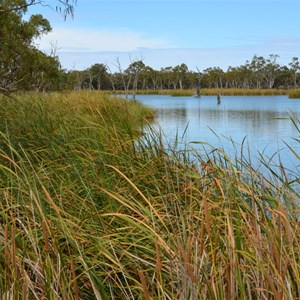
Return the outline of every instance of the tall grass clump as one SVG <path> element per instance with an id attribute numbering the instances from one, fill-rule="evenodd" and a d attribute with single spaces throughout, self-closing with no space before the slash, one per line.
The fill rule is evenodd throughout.
<path id="1" fill-rule="evenodd" d="M 295 89 L 293 90 L 292 90 L 288 93 L 288 97 L 292 99 L 300 98 L 300 89 Z"/>
<path id="2" fill-rule="evenodd" d="M 153 112 L 135 102 L 106 98 L 94 93 L 39 96 L 25 95 L 17 104 L 9 101 L 1 109 L 0 188 L 0 294 L 3 299 L 253 299 L 295 299 L 300 297 L 300 289 L 299 174 L 289 177 L 281 166 L 276 170 L 262 159 L 272 175 L 267 177 L 254 168 L 243 152 L 233 161 L 222 150 L 211 148 L 201 155 L 188 148 L 178 148 L 178 142 L 167 145 L 163 136 L 149 128 L 145 137 L 138 139 L 142 125 Z M 294 149 L 290 149 L 298 162 L 299 156 Z M 295 126 L 299 129 L 299 121 L 293 120 Z"/>

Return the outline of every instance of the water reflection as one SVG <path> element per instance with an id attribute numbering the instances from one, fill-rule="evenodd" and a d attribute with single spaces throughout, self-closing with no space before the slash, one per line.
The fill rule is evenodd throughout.
<path id="1" fill-rule="evenodd" d="M 280 152 L 281 159 L 287 168 L 296 169 L 299 163 L 295 157 L 287 149 L 286 142 L 299 154 L 299 143 L 293 138 L 298 138 L 299 134 L 289 118 L 292 111 L 295 117 L 300 117 L 300 100 L 289 99 L 285 96 L 223 96 L 221 104 L 217 105 L 216 97 L 210 96 L 198 98 L 188 97 L 175 97 L 156 95 L 143 95 L 138 97 L 138 100 L 147 105 L 153 107 L 157 110 L 157 121 L 156 128 L 161 127 L 168 139 L 172 140 L 177 133 L 179 137 L 185 133 L 185 141 L 188 142 L 196 141 L 207 142 L 216 147 L 221 147 L 230 155 L 234 155 L 235 151 L 230 139 L 235 141 L 238 146 L 245 137 L 252 153 L 263 152 L 270 157 L 275 153 Z"/>

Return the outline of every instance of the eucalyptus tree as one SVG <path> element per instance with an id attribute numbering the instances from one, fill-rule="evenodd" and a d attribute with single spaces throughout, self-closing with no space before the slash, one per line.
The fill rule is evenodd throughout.
<path id="1" fill-rule="evenodd" d="M 55 85 L 58 86 L 57 80 L 61 74 L 59 61 L 56 55 L 47 55 L 38 50 L 35 46 L 35 40 L 44 34 L 47 34 L 51 29 L 50 23 L 41 14 L 32 15 L 27 22 L 23 19 L 29 7 L 35 5 L 48 5 L 53 4 L 58 12 L 62 13 L 65 18 L 69 15 L 73 15 L 76 0 L 58 0 L 54 1 L 34 0 L 0 0 L 0 91 L 2 94 L 9 95 L 20 88 L 25 89 L 34 89 L 43 90 L 51 88 Z"/>
<path id="2" fill-rule="evenodd" d="M 226 82 L 225 83 L 225 87 L 230 88 L 250 88 L 251 86 L 251 76 L 252 74 L 248 67 L 244 65 L 240 65 L 242 66 L 235 67 L 229 66 L 227 71 L 225 74 L 225 78 Z"/>
<path id="3" fill-rule="evenodd" d="M 214 68 L 209 67 L 211 68 L 206 68 L 203 72 L 203 79 L 206 80 L 207 83 L 209 88 L 213 88 L 211 87 L 218 88 L 223 88 L 224 81 L 225 77 L 225 73 L 224 72 L 221 68 L 217 67 L 212 67 Z"/>
<path id="4" fill-rule="evenodd" d="M 276 80 L 274 86 L 277 88 L 281 88 L 288 89 L 292 86 L 294 86 L 293 78 L 291 75 L 291 70 L 286 66 L 281 66 L 277 72 L 276 73 Z"/>
<path id="5" fill-rule="evenodd" d="M 35 47 L 34 40 L 42 35 L 51 31 L 51 27 L 48 21 L 40 15 L 32 15 L 28 21 L 24 21 L 22 17 L 26 12 L 26 6 L 21 10 L 13 10 L 16 6 L 26 2 L 27 1 L 13 0 L 1 2 L 0 29 L 0 89 L 2 93 L 6 94 L 19 89 L 23 85 L 25 80 L 29 81 L 32 77 L 33 73 L 38 71 L 32 67 L 35 66 L 41 66 L 46 60 L 45 55 L 42 55 Z M 53 62 L 57 67 L 56 57 L 51 58 Z M 48 69 L 45 69 L 43 74 L 47 73 Z"/>
<path id="6" fill-rule="evenodd" d="M 273 88 L 275 81 L 277 74 L 278 76 L 278 71 L 280 67 L 278 63 L 277 62 L 277 58 L 280 56 L 275 54 L 270 54 L 268 59 L 265 60 L 265 65 L 263 69 L 263 73 L 266 83 L 266 87 L 270 89 Z"/>
<path id="7" fill-rule="evenodd" d="M 238 68 L 236 67 L 229 66 L 227 70 L 225 78 L 226 78 L 226 84 L 225 82 L 226 87 L 231 88 L 239 88 L 240 86 L 241 79 Z"/>
<path id="8" fill-rule="evenodd" d="M 64 86 L 63 88 L 67 90 L 80 90 L 84 87 L 82 85 L 83 77 L 83 73 L 82 71 L 74 70 L 69 70 L 63 74 L 64 76 Z"/>
<path id="9" fill-rule="evenodd" d="M 254 55 L 250 63 L 247 62 L 246 64 L 252 72 L 253 76 L 253 87 L 258 89 L 262 88 L 263 84 L 263 81 L 265 77 L 264 74 L 264 70 L 266 63 L 265 57 Z"/>
<path id="10" fill-rule="evenodd" d="M 89 84 L 89 89 L 99 90 L 104 89 L 109 89 L 109 83 L 108 81 L 109 75 L 107 71 L 107 67 L 105 64 L 101 64 L 97 63 L 93 65 L 87 70 L 88 74 Z"/>
<path id="11" fill-rule="evenodd" d="M 295 89 L 297 86 L 297 80 L 300 70 L 300 65 L 298 57 L 293 57 L 291 62 L 288 64 L 290 67 L 291 75 L 293 79 L 294 87 Z"/>
<path id="12" fill-rule="evenodd" d="M 140 76 L 145 69 L 145 65 L 142 60 L 138 60 L 132 62 L 125 71 L 126 75 L 127 73 L 129 77 L 132 78 L 132 87 L 134 96 L 138 88 L 138 81 Z"/>
<path id="13" fill-rule="evenodd" d="M 189 70 L 186 64 L 182 63 L 181 65 L 178 65 L 173 68 L 173 71 L 176 79 L 179 85 L 179 87 L 182 91 L 183 87 L 183 83 L 187 76 L 186 76 Z"/>
<path id="14" fill-rule="evenodd" d="M 20 89 L 24 90 L 45 91 L 58 90 L 62 88 L 63 80 L 63 73 L 59 62 L 57 57 L 50 56 L 36 49 L 32 49 L 32 50 L 26 60 L 28 65 L 26 67 L 24 61 L 24 67 L 20 71 L 21 78 L 25 78 L 25 80 L 20 80 L 19 85 Z"/>
<path id="15" fill-rule="evenodd" d="M 142 89 L 146 89 L 150 88 L 151 89 L 156 90 L 158 86 L 159 76 L 159 71 L 155 70 L 149 66 L 145 66 L 145 67 L 142 72 L 142 78 L 143 82 L 142 85 Z"/>
<path id="16" fill-rule="evenodd" d="M 168 66 L 168 67 L 161 68 L 160 73 L 161 71 L 161 88 L 165 88 L 170 89 L 173 87 L 174 91 L 177 87 L 177 84 L 178 82 L 176 74 L 172 66 Z"/>

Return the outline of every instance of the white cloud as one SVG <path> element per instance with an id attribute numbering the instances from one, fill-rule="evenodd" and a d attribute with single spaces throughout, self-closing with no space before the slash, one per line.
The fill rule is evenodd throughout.
<path id="1" fill-rule="evenodd" d="M 134 51 L 140 48 L 159 48 L 172 47 L 171 42 L 163 39 L 155 38 L 149 38 L 138 32 L 134 32 L 127 29 L 112 30 L 106 29 L 108 30 L 74 29 L 58 27 L 40 40 L 36 42 L 41 50 L 45 50 L 46 51 L 51 48 L 51 44 L 56 46 L 60 52 L 84 52 L 107 51 Z"/>
<path id="2" fill-rule="evenodd" d="M 255 54 L 263 56 L 267 58 L 271 53 L 280 55 L 278 63 L 286 65 L 290 62 L 293 56 L 300 57 L 296 50 L 292 50 L 285 46 L 274 48 L 271 46 L 266 49 L 260 46 L 255 46 L 249 47 L 243 46 L 239 47 L 201 48 L 195 49 L 178 49 L 174 48 L 156 49 L 139 49 L 135 51 L 106 51 L 84 52 L 58 52 L 62 64 L 64 68 L 81 70 L 87 68 L 96 63 L 104 63 L 109 65 L 114 70 L 117 57 L 123 68 L 127 68 L 132 60 L 143 59 L 145 64 L 159 70 L 161 67 L 174 66 L 184 63 L 192 70 L 196 70 L 196 66 L 201 70 L 210 67 L 220 67 L 224 70 L 227 70 L 228 66 L 238 66 L 244 64 L 247 60 L 251 60 Z"/>
<path id="3" fill-rule="evenodd" d="M 197 66 L 200 70 L 210 67 L 220 67 L 225 70 L 230 66 L 238 66 L 245 63 L 247 60 L 251 60 L 254 55 L 260 55 L 267 58 L 270 54 L 279 54 L 278 63 L 287 65 L 294 56 L 299 57 L 300 39 L 295 37 L 285 36 L 246 36 L 242 38 L 247 42 L 240 44 L 233 41 L 232 45 L 214 47 L 186 48 L 176 48 L 169 41 L 162 39 L 147 38 L 140 33 L 127 30 L 128 29 L 112 30 L 103 30 L 69 29 L 61 27 L 55 30 L 39 42 L 41 50 L 47 51 L 50 47 L 50 42 L 57 46 L 57 53 L 60 59 L 63 68 L 70 69 L 74 68 L 80 70 L 85 69 L 96 63 L 104 63 L 109 65 L 113 70 L 117 57 L 121 63 L 124 69 L 130 64 L 132 60 L 143 59 L 144 63 L 156 69 L 168 66 L 175 66 L 182 63 L 187 64 L 190 69 L 195 70 Z"/>

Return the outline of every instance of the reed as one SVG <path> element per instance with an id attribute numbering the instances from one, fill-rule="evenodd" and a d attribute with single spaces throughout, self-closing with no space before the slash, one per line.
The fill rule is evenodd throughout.
<path id="1" fill-rule="evenodd" d="M 271 176 L 265 176 L 255 169 L 244 152 L 238 153 L 235 160 L 231 160 L 221 149 L 207 148 L 203 155 L 195 152 L 189 147 L 184 148 L 178 139 L 173 143 L 166 144 L 164 135 L 147 128 L 147 135 L 137 139 L 141 126 L 148 126 L 145 117 L 154 113 L 133 101 L 126 101 L 88 92 L 76 94 L 24 95 L 17 101 L 0 99 L 6 105 L 1 105 L 0 190 L 0 298 L 50 299 L 292 299 L 299 297 L 300 271 L 299 192 L 299 174 L 288 175 L 282 166 L 274 166 L 262 156 L 261 162 L 270 172 Z M 297 162 L 300 157 L 294 149 L 290 149 Z M 298 129 L 299 120 L 291 120 Z"/>
<path id="2" fill-rule="evenodd" d="M 290 91 L 283 89 L 243 89 L 225 88 L 221 89 L 217 88 L 204 88 L 200 90 L 202 96 L 219 95 L 217 94 L 232 96 L 257 96 L 278 95 L 287 95 Z M 138 90 L 136 94 L 158 94 L 162 95 L 181 96 L 192 96 L 196 94 L 196 89 L 186 89 L 182 90 L 176 89 L 177 90 L 171 89 L 165 89 L 161 90 Z"/>
<path id="3" fill-rule="evenodd" d="M 299 100 L 300 96 L 300 89 L 293 89 L 295 90 L 291 90 L 288 94 L 288 97 L 292 99 L 296 99 L 298 98 Z"/>
<path id="4" fill-rule="evenodd" d="M 204 89 L 200 92 L 204 95 L 216 95 L 218 94 L 232 96 L 257 96 L 278 95 L 285 95 L 289 92 L 288 91 L 283 89 L 234 89 L 230 88 L 226 89 Z"/>

